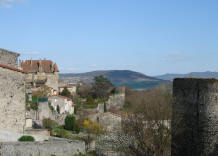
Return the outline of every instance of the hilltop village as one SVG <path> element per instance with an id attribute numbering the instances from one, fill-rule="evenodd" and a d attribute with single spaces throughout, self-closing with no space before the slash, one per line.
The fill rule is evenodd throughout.
<path id="1" fill-rule="evenodd" d="M 68 139 L 74 136 L 79 137 L 83 137 L 87 135 L 88 128 L 84 129 L 85 133 L 81 133 L 82 130 L 68 128 L 68 130 L 75 131 L 78 133 L 69 133 L 66 128 L 57 128 L 66 125 L 66 119 L 81 121 L 81 123 L 84 127 L 84 122 L 95 125 L 105 131 L 112 131 L 121 127 L 121 114 L 109 110 L 115 110 L 118 112 L 123 107 L 125 99 L 125 87 L 113 88 L 113 94 L 110 94 L 106 101 L 100 99 L 96 101 L 91 97 L 89 95 L 88 99 L 81 98 L 77 95 L 78 89 L 83 87 L 83 83 L 70 83 L 59 81 L 59 72 L 58 65 L 52 61 L 47 59 L 18 61 L 20 54 L 3 49 L 0 49 L 0 116 L 0 142 L 17 142 L 21 136 L 32 136 L 37 141 L 42 141 L 46 144 L 45 140 L 53 140 L 48 142 L 54 145 L 53 149 L 56 145 L 57 136 L 60 139 Z M 67 152 L 80 153 L 95 148 L 88 143 L 92 143 L 83 139 L 76 139 L 77 142 L 70 143 L 63 140 L 62 147 L 67 146 L 75 146 Z M 49 151 L 43 148 L 45 154 L 52 154 L 61 155 L 57 148 Z M 8 148 L 6 144 L 4 148 Z M 11 137 L 7 137 L 8 134 Z M 29 146 L 34 146 L 34 144 Z"/>

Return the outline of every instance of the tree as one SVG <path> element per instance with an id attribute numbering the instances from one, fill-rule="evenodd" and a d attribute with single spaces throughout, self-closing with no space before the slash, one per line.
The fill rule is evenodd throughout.
<path id="1" fill-rule="evenodd" d="M 128 99 L 130 103 L 128 104 L 133 105 L 134 103 L 134 109 L 130 110 L 129 114 L 123 122 L 123 126 L 124 134 L 134 137 L 134 141 L 130 142 L 126 151 L 131 155 L 136 156 L 154 156 L 152 155 L 161 156 L 167 155 L 170 153 L 171 137 L 171 132 L 170 125 L 171 115 L 172 111 L 171 111 L 173 99 L 171 90 L 163 86 L 160 86 L 153 89 L 146 91 L 136 93 L 138 94 L 137 98 L 133 97 L 133 99 Z"/>
<path id="2" fill-rule="evenodd" d="M 90 105 L 95 103 L 95 102 L 92 96 L 90 95 L 89 95 L 86 101 L 88 105 L 89 103 Z"/>
<path id="3" fill-rule="evenodd" d="M 60 114 L 60 108 L 58 104 L 57 107 L 57 113 Z"/>
<path id="4" fill-rule="evenodd" d="M 96 98 L 101 98 L 102 100 L 106 100 L 106 99 L 109 95 L 111 91 L 112 91 L 114 87 L 112 83 L 111 83 L 109 79 L 108 79 L 102 75 L 100 76 L 98 76 L 94 77 L 94 83 L 92 85 L 92 90 L 93 94 L 95 97 Z"/>
<path id="5" fill-rule="evenodd" d="M 78 133 L 80 132 L 80 128 L 76 121 L 76 120 L 75 116 L 71 115 L 67 115 L 67 117 L 65 119 L 65 124 L 64 128 L 67 130 L 74 131 Z"/>
<path id="6" fill-rule="evenodd" d="M 38 96 L 37 95 L 33 95 L 32 98 L 32 102 L 30 104 L 31 109 L 36 110 L 38 110 Z"/>
<path id="7" fill-rule="evenodd" d="M 126 105 L 127 114 L 122 118 L 122 131 L 112 133 L 104 139 L 99 141 L 98 146 L 103 146 L 103 148 L 107 148 L 114 149 L 120 151 L 124 153 L 128 156 L 165 156 L 170 154 L 171 136 L 170 122 L 171 118 L 171 111 L 173 99 L 172 98 L 171 90 L 163 87 L 159 87 L 145 91 L 132 91 L 127 94 L 127 99 L 128 105 Z"/>
<path id="8" fill-rule="evenodd" d="M 60 95 L 67 97 L 72 98 L 72 95 L 69 90 L 65 87 L 61 93 Z"/>
<path id="9" fill-rule="evenodd" d="M 77 90 L 77 94 L 81 97 L 83 98 L 87 98 L 91 93 L 91 87 L 87 85 L 81 85 L 83 86 L 79 86 Z"/>

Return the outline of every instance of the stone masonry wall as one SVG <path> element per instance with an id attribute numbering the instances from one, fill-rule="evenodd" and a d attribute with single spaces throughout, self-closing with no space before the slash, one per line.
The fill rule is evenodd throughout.
<path id="1" fill-rule="evenodd" d="M 4 68 L 0 68 L 0 129 L 5 130 L 13 131 L 14 132 L 23 132 L 23 129 L 25 125 L 25 74 L 18 72 L 10 70 Z"/>
<path id="2" fill-rule="evenodd" d="M 15 53 L 2 49 L 0 49 L 0 64 L 2 64 L 15 67 L 17 66 L 17 63 L 18 59 L 17 61 L 19 54 Z"/>
<path id="3" fill-rule="evenodd" d="M 190 156 L 195 155 L 201 156 L 218 155 L 218 80 L 212 79 L 193 79 L 175 79 L 173 85 L 173 92 L 175 100 L 173 106 L 172 129 L 172 156 Z"/>
<path id="4" fill-rule="evenodd" d="M 46 142 L 28 142 L 6 143 L 0 143 L 0 155 L 5 156 L 49 156 L 53 155 L 58 156 L 75 156 L 73 155 L 80 153 L 78 152 L 85 153 L 85 143 L 81 141 L 69 141 L 71 142 L 65 141 L 48 141 Z"/>

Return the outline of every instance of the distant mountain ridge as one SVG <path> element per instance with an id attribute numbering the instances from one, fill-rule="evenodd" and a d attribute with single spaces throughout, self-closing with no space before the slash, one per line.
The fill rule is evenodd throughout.
<path id="1" fill-rule="evenodd" d="M 60 74 L 60 79 L 67 82 L 74 82 L 82 81 L 88 84 L 91 84 L 94 77 L 96 76 L 103 75 L 109 79 L 115 86 L 126 86 L 130 87 L 134 89 L 138 89 L 149 88 L 156 86 L 160 84 L 168 82 L 169 81 L 161 80 L 161 79 L 149 76 L 146 75 L 138 72 L 127 70 L 103 70 L 101 71 L 96 71 L 84 73 L 75 74 L 73 73 L 64 74 Z"/>
<path id="2" fill-rule="evenodd" d="M 186 78 L 190 77 L 195 78 L 218 78 L 218 72 L 215 72 L 207 71 L 205 72 L 193 72 L 186 74 L 166 74 L 158 76 L 155 76 L 156 78 L 170 81 L 173 81 L 173 79 L 178 78 Z"/>

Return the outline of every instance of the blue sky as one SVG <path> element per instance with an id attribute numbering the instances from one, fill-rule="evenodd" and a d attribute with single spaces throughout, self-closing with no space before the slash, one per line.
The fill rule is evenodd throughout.
<path id="1" fill-rule="evenodd" d="M 55 61 L 58 65 L 61 72 L 71 72 L 76 73 L 96 70 L 121 69 L 128 69 L 144 73 L 148 75 L 157 75 L 167 73 L 185 73 L 195 71 L 218 71 L 218 0 L 0 0 L 0 48 L 6 49 L 21 53 L 22 59 L 33 59 L 46 58 Z"/>

